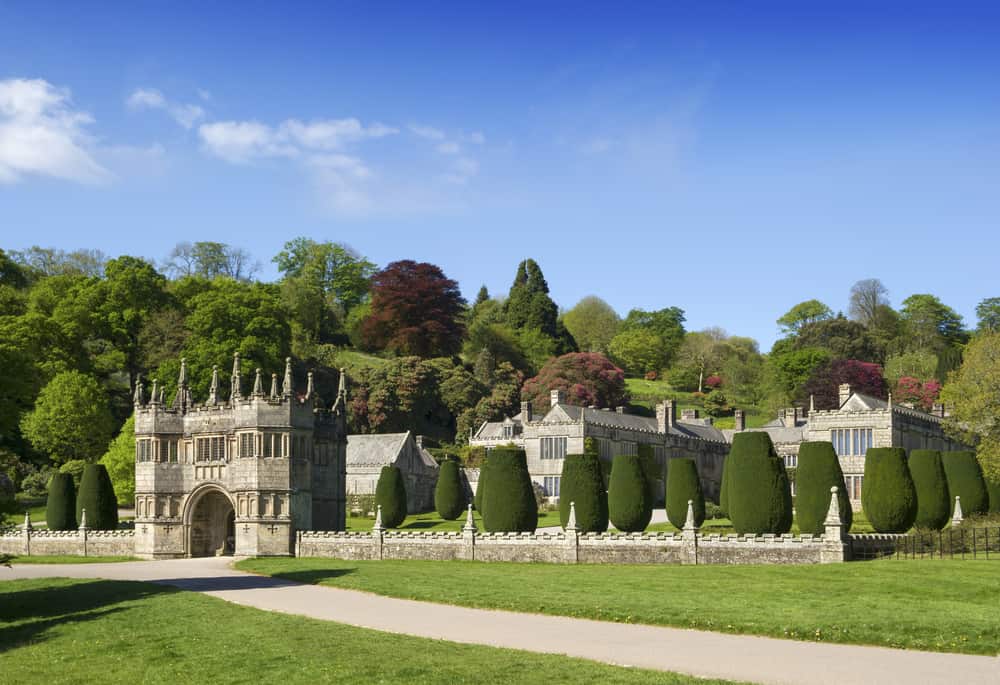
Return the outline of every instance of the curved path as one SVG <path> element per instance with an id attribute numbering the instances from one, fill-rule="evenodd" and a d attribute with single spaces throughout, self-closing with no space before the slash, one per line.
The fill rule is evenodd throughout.
<path id="1" fill-rule="evenodd" d="M 201 592 L 238 604 L 414 636 L 579 657 L 608 663 L 690 674 L 696 676 L 765 683 L 824 685 L 844 685 L 849 683 L 997 685 L 1000 680 L 1000 658 L 805 642 L 641 625 L 618 624 L 581 619 L 468 608 L 384 597 L 363 592 L 308 585 L 240 572 L 230 568 L 231 558 L 210 558 L 185 560 L 67 565 L 16 565 L 11 569 L 0 569 L 0 579 L 53 577 L 98 578 L 155 582 Z"/>

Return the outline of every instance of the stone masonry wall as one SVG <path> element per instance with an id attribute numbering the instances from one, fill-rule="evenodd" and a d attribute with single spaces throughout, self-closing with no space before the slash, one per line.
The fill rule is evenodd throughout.
<path id="1" fill-rule="evenodd" d="M 95 530 L 61 531 L 35 530 L 16 530 L 0 534 L 0 553 L 22 556 L 41 555 L 76 556 L 134 556 L 135 552 L 134 530 L 99 531 Z"/>

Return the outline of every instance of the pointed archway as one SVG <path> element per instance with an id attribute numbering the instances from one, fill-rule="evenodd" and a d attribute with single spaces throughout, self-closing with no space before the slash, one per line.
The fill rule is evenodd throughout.
<path id="1" fill-rule="evenodd" d="M 193 496 L 187 513 L 188 533 L 188 555 L 194 557 L 232 555 L 235 547 L 235 513 L 232 501 L 221 488 L 212 487 L 203 490 Z"/>

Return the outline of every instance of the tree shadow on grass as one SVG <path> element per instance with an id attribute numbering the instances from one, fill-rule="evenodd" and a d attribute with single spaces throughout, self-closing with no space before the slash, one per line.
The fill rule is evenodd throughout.
<path id="1" fill-rule="evenodd" d="M 0 629 L 0 653 L 28 642 L 37 642 L 45 638 L 45 634 L 50 628 L 64 624 L 98 619 L 128 609 L 122 604 L 160 594 L 177 592 L 171 588 L 137 582 L 125 581 L 98 580 L 55 586 L 46 582 L 45 586 L 0 593 L 0 623 L 5 624 Z"/>
<path id="2" fill-rule="evenodd" d="M 340 568 L 338 569 L 321 569 L 297 571 L 281 572 L 279 577 L 296 583 L 307 584 L 321 584 L 325 581 L 330 580 L 350 574 L 358 570 L 354 568 Z"/>
<path id="3" fill-rule="evenodd" d="M 167 585 L 184 590 L 202 592 L 266 589 L 271 589 L 291 586 L 307 581 L 297 581 L 288 574 L 283 573 L 280 577 L 265 576 L 252 574 L 228 576 L 164 579 L 153 581 L 157 584 Z"/>

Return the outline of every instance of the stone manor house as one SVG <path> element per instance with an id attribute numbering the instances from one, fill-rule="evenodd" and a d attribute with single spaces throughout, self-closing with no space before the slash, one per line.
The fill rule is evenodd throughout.
<path id="1" fill-rule="evenodd" d="M 549 410 L 543 414 L 534 412 L 530 402 L 522 402 L 520 413 L 503 421 L 485 422 L 470 437 L 469 445 L 491 448 L 512 443 L 525 450 L 529 473 L 551 498 L 559 498 L 563 461 L 567 454 L 583 454 L 585 438 L 596 438 L 601 459 L 607 461 L 620 454 L 637 454 L 639 444 L 651 445 L 661 473 L 661 478 L 665 478 L 667 459 L 688 456 L 695 459 L 706 497 L 717 499 L 721 481 L 723 461 L 729 449 L 724 433 L 713 426 L 710 419 L 701 419 L 693 414 L 685 414 L 678 420 L 674 403 L 671 399 L 657 405 L 655 418 L 626 414 L 623 407 L 613 410 L 574 406 L 566 403 L 564 392 L 555 389 L 551 393 Z"/>
<path id="2" fill-rule="evenodd" d="M 734 434 L 746 430 L 767 432 L 787 467 L 796 468 L 799 446 L 806 441 L 831 441 L 838 455 L 852 506 L 859 507 L 863 488 L 865 453 L 871 447 L 902 447 L 909 451 L 914 449 L 955 450 L 967 448 L 946 435 L 942 427 L 945 416 L 943 405 L 935 405 L 931 413 L 920 411 L 912 407 L 893 402 L 891 394 L 884 400 L 853 391 L 850 385 L 839 385 L 839 405 L 837 409 L 816 411 L 811 406 L 808 412 L 802 408 L 786 408 L 776 420 L 760 428 L 746 429 L 744 415 L 737 409 L 735 429 L 722 431 L 731 443 Z"/>
<path id="3" fill-rule="evenodd" d="M 232 553 L 249 556 L 293 554 L 295 531 L 345 529 L 346 401 L 345 373 L 341 372 L 339 392 L 332 407 L 326 407 L 315 392 L 311 372 L 304 396 L 294 393 L 291 360 L 287 360 L 282 382 L 272 373 L 269 393 L 265 391 L 261 370 L 257 368 L 252 392 L 243 395 L 239 354 L 234 356 L 229 399 L 220 399 L 218 367 L 213 372 L 208 398 L 200 404 L 194 402 L 188 385 L 186 363 L 182 360 L 176 396 L 168 407 L 155 380 L 148 400 L 140 380 L 135 387 L 136 484 L 135 552 L 138 556 L 164 558 Z"/>

